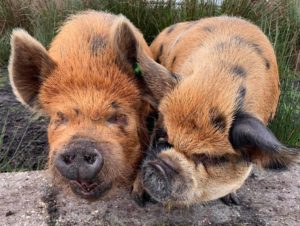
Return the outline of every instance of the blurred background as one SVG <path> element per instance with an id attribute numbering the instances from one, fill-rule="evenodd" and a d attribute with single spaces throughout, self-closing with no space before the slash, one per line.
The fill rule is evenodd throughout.
<path id="1" fill-rule="evenodd" d="M 67 16 L 81 10 L 89 9 L 102 10 L 117 14 L 121 13 L 130 19 L 143 33 L 145 38 L 149 44 L 161 30 L 170 25 L 182 21 L 188 21 L 210 16 L 227 15 L 239 16 L 247 19 L 258 25 L 270 39 L 275 49 L 279 66 L 282 90 L 279 107 L 275 118 L 269 126 L 270 128 L 282 142 L 291 146 L 300 146 L 300 0 L 180 0 L 147 0 L 46 0 L 0 0 L 0 7 L 0 172 L 5 172 L 44 169 L 47 159 L 47 119 L 32 114 L 18 103 L 13 96 L 7 77 L 7 67 L 10 51 L 9 41 L 12 28 L 22 27 L 41 42 L 44 46 L 48 47 L 57 30 Z"/>

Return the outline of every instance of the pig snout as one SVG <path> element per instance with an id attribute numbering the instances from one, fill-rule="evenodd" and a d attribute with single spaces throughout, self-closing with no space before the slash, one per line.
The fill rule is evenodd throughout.
<path id="1" fill-rule="evenodd" d="M 103 166 L 104 162 L 103 158 L 96 146 L 95 142 L 91 141 L 87 139 L 78 139 L 70 142 L 63 152 L 57 154 L 55 160 L 54 164 L 56 168 L 60 173 L 64 177 L 70 180 L 86 180 L 90 181 L 97 178 L 98 173 L 99 173 Z"/>

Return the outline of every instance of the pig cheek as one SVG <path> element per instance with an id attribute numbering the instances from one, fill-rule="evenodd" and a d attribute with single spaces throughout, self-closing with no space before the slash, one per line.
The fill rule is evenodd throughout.
<path id="1" fill-rule="evenodd" d="M 49 149 L 48 160 L 48 164 L 50 168 L 53 166 L 54 156 L 55 158 L 56 153 L 63 149 L 63 148 L 68 142 L 71 136 L 72 135 L 69 135 L 68 131 L 67 131 L 60 129 L 54 129 L 53 126 L 49 125 L 48 130 L 48 135 Z"/>
<path id="2" fill-rule="evenodd" d="M 124 149 L 120 143 L 116 141 L 106 145 L 102 148 L 102 153 L 100 153 L 104 156 L 104 160 L 106 163 L 105 165 L 113 171 L 115 170 L 113 169 L 118 169 L 123 166 L 126 161 L 124 150 Z"/>

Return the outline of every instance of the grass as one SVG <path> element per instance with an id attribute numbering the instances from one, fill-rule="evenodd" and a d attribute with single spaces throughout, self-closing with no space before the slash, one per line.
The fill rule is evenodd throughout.
<path id="1" fill-rule="evenodd" d="M 299 78 L 297 82 L 293 79 L 283 79 L 281 82 L 282 92 L 278 109 L 277 108 L 277 113 L 274 120 L 270 126 L 271 130 L 274 131 L 278 138 L 285 143 L 294 146 L 300 146 L 300 87 Z"/>
<path id="2" fill-rule="evenodd" d="M 22 128 L 18 125 L 14 125 L 12 129 L 9 126 L 9 118 L 14 115 L 10 108 L 5 115 L 0 124 L 1 125 L 0 130 L 0 172 L 4 172 L 23 171 L 35 169 L 43 169 L 46 163 L 46 157 L 45 153 L 40 154 L 32 153 L 27 153 L 31 151 L 31 147 L 37 138 L 38 139 L 43 131 L 36 131 L 33 137 L 29 137 L 32 135 L 29 132 L 32 123 L 37 120 L 34 116 L 30 116 L 25 124 L 25 128 Z"/>
<path id="3" fill-rule="evenodd" d="M 5 84 L 5 79 L 4 75 L 1 75 L 0 73 L 0 88 L 2 88 Z"/>
<path id="4" fill-rule="evenodd" d="M 28 170 L 43 169 L 46 164 L 47 155 L 46 148 L 47 147 L 46 140 L 45 124 L 47 123 L 44 118 L 38 117 L 34 114 L 31 114 L 25 110 L 23 106 L 12 101 L 12 97 L 10 94 L 6 93 L 9 89 L 8 85 L 7 70 L 0 70 L 0 143 L 0 172 L 24 171 Z"/>
<path id="5" fill-rule="evenodd" d="M 10 50 L 9 43 L 9 39 L 12 29 L 16 27 L 22 27 L 39 40 L 44 46 L 48 47 L 52 39 L 56 34 L 57 30 L 67 16 L 78 11 L 87 9 L 104 10 L 117 14 L 122 13 L 132 21 L 143 33 L 148 43 L 152 41 L 161 30 L 170 25 L 182 21 L 186 21 L 193 20 L 208 16 L 229 15 L 239 16 L 248 19 L 258 25 L 270 39 L 276 51 L 281 79 L 281 88 L 282 92 L 278 109 L 276 116 L 270 126 L 272 130 L 281 141 L 292 146 L 300 146 L 300 90 L 299 86 L 300 74 L 300 2 L 297 0 L 275 0 L 271 1 L 259 0 L 224 0 L 222 5 L 216 5 L 214 0 L 186 0 L 177 5 L 174 0 L 165 1 L 161 0 L 154 1 L 140 0 L 51 0 L 47 1 L 37 0 L 0 0 L 0 66 L 7 65 Z M 0 145 L 1 143 L 1 138 L 8 128 L 0 128 Z M 0 76 L 0 89 L 2 83 L 2 76 Z"/>

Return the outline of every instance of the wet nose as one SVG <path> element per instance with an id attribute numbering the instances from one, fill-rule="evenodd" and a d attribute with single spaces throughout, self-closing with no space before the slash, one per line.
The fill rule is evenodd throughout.
<path id="1" fill-rule="evenodd" d="M 70 180 L 91 180 L 95 179 L 102 168 L 104 162 L 102 156 L 99 151 L 96 147 L 95 143 L 88 140 L 79 139 L 70 143 L 64 152 L 57 154 L 54 164 L 57 169 L 61 175 Z"/>

